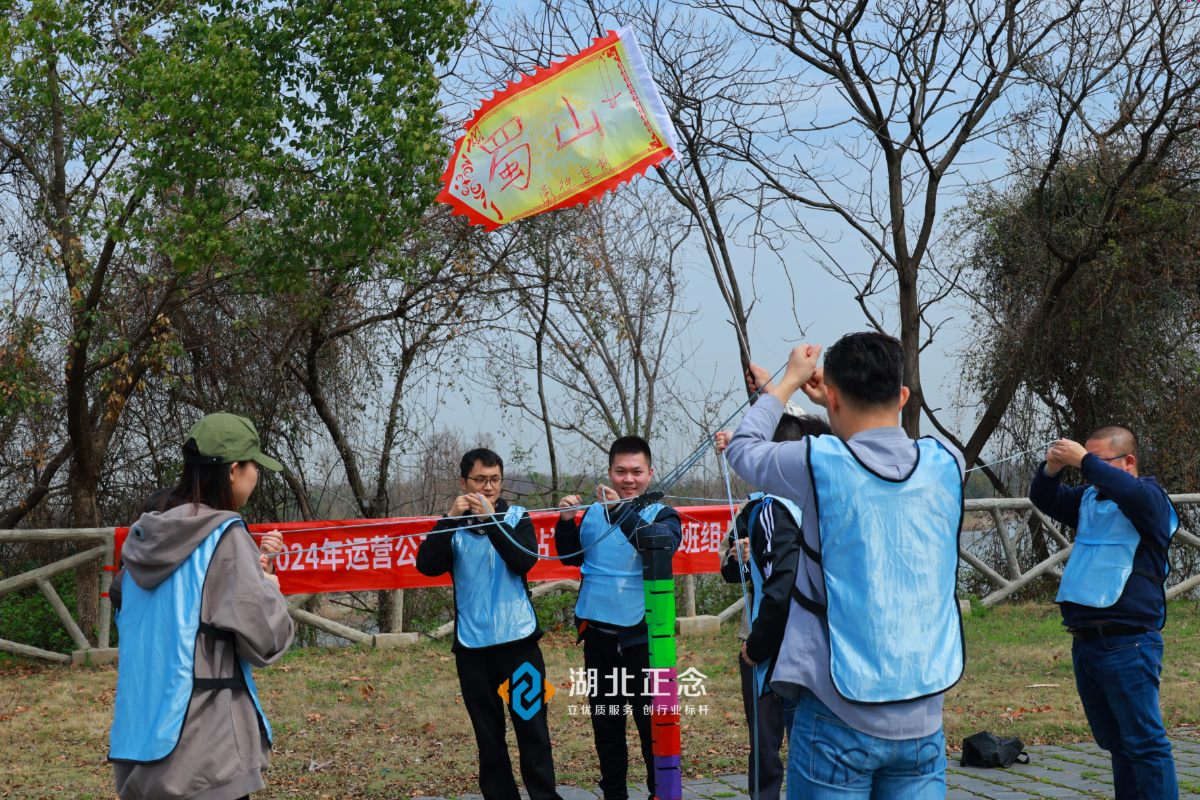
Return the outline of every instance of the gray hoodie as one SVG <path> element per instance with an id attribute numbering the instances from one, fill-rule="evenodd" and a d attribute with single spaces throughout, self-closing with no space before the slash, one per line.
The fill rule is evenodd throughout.
<path id="1" fill-rule="evenodd" d="M 270 747 L 249 694 L 245 689 L 194 690 L 177 747 L 165 760 L 149 764 L 113 762 L 117 794 L 123 800 L 183 800 L 233 800 L 266 787 L 261 773 L 268 768 Z M 197 678 L 229 678 L 239 674 L 237 655 L 259 668 L 279 660 L 293 641 L 294 627 L 281 592 L 262 572 L 257 545 L 243 526 L 234 524 L 223 535 L 212 557 L 203 590 L 200 614 L 201 621 L 235 634 L 233 642 L 197 636 L 194 671 Z M 120 608 L 122 580 L 132 580 L 147 590 L 166 580 L 217 526 L 238 514 L 187 504 L 162 513 L 144 514 L 138 521 L 146 536 L 141 540 L 130 537 L 122 548 L 123 569 L 116 576 L 109 591 L 115 607 Z"/>

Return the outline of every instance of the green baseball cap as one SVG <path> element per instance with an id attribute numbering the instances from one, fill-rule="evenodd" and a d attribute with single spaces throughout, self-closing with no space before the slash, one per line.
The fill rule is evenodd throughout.
<path id="1" fill-rule="evenodd" d="M 220 412 L 206 415 L 188 432 L 188 439 L 184 446 L 184 460 L 189 463 L 210 464 L 228 464 L 236 462 L 253 461 L 265 468 L 277 472 L 283 470 L 283 464 L 261 453 L 260 437 L 252 420 L 229 413 Z"/>

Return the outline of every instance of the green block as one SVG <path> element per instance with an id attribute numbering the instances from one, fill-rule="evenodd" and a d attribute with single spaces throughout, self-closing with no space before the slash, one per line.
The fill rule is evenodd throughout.
<path id="1" fill-rule="evenodd" d="M 645 604 L 647 620 L 670 619 L 673 625 L 675 607 L 674 592 L 664 593 L 645 592 Z"/>
<path id="2" fill-rule="evenodd" d="M 676 643 L 674 636 L 667 636 L 653 637 L 649 638 L 649 667 L 657 669 L 676 667 L 677 662 Z"/>
<path id="3" fill-rule="evenodd" d="M 667 625 L 665 626 L 655 626 L 649 627 L 648 632 L 649 638 L 674 638 L 674 631 L 671 626 Z"/>
<path id="4" fill-rule="evenodd" d="M 644 592 L 648 633 L 649 667 L 656 669 L 662 669 L 676 667 L 677 657 L 675 637 L 675 588 L 673 579 L 644 581 Z"/>

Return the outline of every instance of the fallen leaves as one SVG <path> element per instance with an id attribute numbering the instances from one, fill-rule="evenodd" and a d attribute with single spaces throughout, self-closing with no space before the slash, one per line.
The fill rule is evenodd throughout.
<path id="1" fill-rule="evenodd" d="M 1013 721 L 1020 719 L 1023 714 L 1045 713 L 1054 709 L 1051 705 L 1044 705 L 1032 708 L 1026 708 L 1022 707 L 1015 710 L 1009 709 L 1000 715 L 1000 719 L 1005 719 Z"/>
<path id="2" fill-rule="evenodd" d="M 31 707 L 24 707 L 18 706 L 10 713 L 4 714 L 0 714 L 0 722 L 11 719 L 18 714 L 28 712 L 35 709 Z"/>

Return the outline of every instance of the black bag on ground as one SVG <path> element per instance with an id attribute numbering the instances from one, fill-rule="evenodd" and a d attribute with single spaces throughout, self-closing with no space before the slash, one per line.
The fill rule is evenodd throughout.
<path id="1" fill-rule="evenodd" d="M 1024 745 L 1019 739 L 998 737 L 990 732 L 985 731 L 968 736 L 963 742 L 961 761 L 961 766 L 993 768 L 1007 768 L 1015 763 L 1028 764 L 1030 759 L 1028 754 L 1024 752 Z"/>

